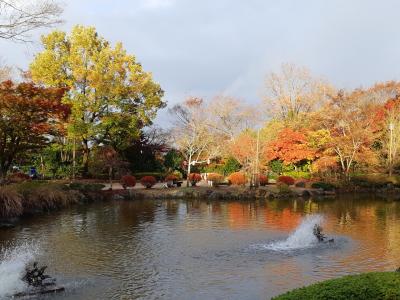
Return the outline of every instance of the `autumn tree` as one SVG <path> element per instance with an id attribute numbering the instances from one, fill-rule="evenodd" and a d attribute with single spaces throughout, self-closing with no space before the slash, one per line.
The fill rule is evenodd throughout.
<path id="1" fill-rule="evenodd" d="M 315 122 L 316 126 L 329 130 L 331 139 L 330 140 L 329 147 L 337 156 L 343 173 L 348 176 L 352 168 L 355 163 L 372 165 L 377 163 L 376 154 L 371 148 L 376 136 L 374 129 L 374 119 L 377 106 L 374 102 L 364 101 L 364 91 L 356 90 L 350 93 L 340 91 L 336 96 L 332 97 L 327 105 L 318 113 Z"/>
<path id="2" fill-rule="evenodd" d="M 89 165 L 90 150 L 93 145 L 100 144 L 108 144 L 119 150 L 124 149 L 139 137 L 140 131 L 144 126 L 151 124 L 158 110 L 166 105 L 162 100 L 163 92 L 159 85 L 153 81 L 151 73 L 145 72 L 133 55 L 127 54 L 120 42 L 113 47 L 104 38 L 100 37 L 94 27 L 75 26 L 70 35 L 60 31 L 55 31 L 48 35 L 42 37 L 43 51 L 36 55 L 30 66 L 30 71 L 34 81 L 49 87 L 64 87 L 68 89 L 68 93 L 64 98 L 64 103 L 71 105 L 72 109 L 69 128 L 73 128 L 73 137 L 79 139 L 83 153 L 83 174 L 87 174 Z"/>
<path id="3" fill-rule="evenodd" d="M 0 57 L 0 82 L 3 82 L 7 80 L 11 80 L 12 74 L 12 68 L 4 63 Z"/>
<path id="4" fill-rule="evenodd" d="M 400 100 L 399 96 L 394 97 L 396 98 L 391 99 L 384 104 L 383 109 L 379 112 L 382 112 L 381 116 L 378 115 L 378 117 L 381 121 L 381 134 L 382 148 L 388 170 L 389 175 L 390 177 L 393 173 L 394 166 L 399 162 L 400 142 Z"/>
<path id="5" fill-rule="evenodd" d="M 122 170 L 126 167 L 126 163 L 123 161 L 118 153 L 113 147 L 109 146 L 96 147 L 94 155 L 96 159 L 94 165 L 97 170 L 95 171 L 106 171 L 109 179 L 110 188 L 112 191 L 113 185 L 113 181 L 114 173 Z"/>
<path id="6" fill-rule="evenodd" d="M 304 133 L 299 131 L 295 131 L 290 128 L 284 128 L 277 136 L 276 140 L 269 142 L 265 152 L 266 157 L 269 161 L 278 160 L 282 161 L 286 165 L 291 164 L 296 167 L 300 163 L 306 161 L 312 161 L 316 156 L 316 152 L 313 148 L 309 147 L 307 137 Z"/>
<path id="7" fill-rule="evenodd" d="M 172 130 L 172 135 L 175 143 L 187 162 L 187 174 L 191 174 L 191 167 L 200 162 L 201 161 L 207 161 L 215 156 L 215 150 L 212 137 L 210 134 L 209 124 L 205 112 L 205 105 L 203 99 L 194 97 L 190 97 L 181 104 L 175 105 L 170 111 L 170 112 L 174 118 L 174 126 Z M 187 181 L 187 186 L 189 186 L 189 181 Z"/>
<path id="8" fill-rule="evenodd" d="M 279 73 L 272 72 L 267 76 L 266 83 L 266 93 L 264 101 L 271 116 L 279 116 L 279 118 L 291 120 L 295 119 L 300 115 L 305 114 L 318 108 L 326 101 L 328 95 L 332 92 L 333 88 L 322 79 L 313 77 L 310 71 L 304 67 L 299 67 L 293 64 L 283 64 Z"/>
<path id="9" fill-rule="evenodd" d="M 266 146 L 267 144 L 260 133 L 260 130 L 256 131 L 248 129 L 244 131 L 233 139 L 229 144 L 229 154 L 239 162 L 242 167 L 242 169 L 251 179 L 251 184 L 257 184 L 258 178 L 260 171 L 266 163 L 266 158 L 263 154 L 266 150 Z"/>
<path id="10" fill-rule="evenodd" d="M 27 154 L 40 149 L 49 142 L 48 136 L 56 133 L 59 129 L 59 124 L 69 115 L 69 106 L 60 103 L 65 91 L 64 89 L 48 88 L 39 87 L 31 83 L 25 83 L 15 84 L 9 80 L 0 84 L 0 175 L 3 179 L 12 165 L 16 157 Z"/>
<path id="11" fill-rule="evenodd" d="M 63 10 L 58 2 L 51 0 L 0 0 L 0 38 L 5 39 L 24 42 L 29 41 L 29 33 L 36 29 L 53 26 L 61 22 L 60 17 Z"/>
<path id="12" fill-rule="evenodd" d="M 207 110 L 209 121 L 210 130 L 212 130 L 224 137 L 224 138 L 221 142 L 225 140 L 231 140 L 240 133 L 247 129 L 253 128 L 259 122 L 260 116 L 259 112 L 254 108 L 233 97 L 221 95 L 212 98 L 208 105 Z"/>

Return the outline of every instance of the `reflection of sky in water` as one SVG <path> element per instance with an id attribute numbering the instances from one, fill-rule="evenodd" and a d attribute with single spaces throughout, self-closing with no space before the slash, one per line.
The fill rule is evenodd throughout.
<path id="1" fill-rule="evenodd" d="M 0 245 L 39 239 L 42 251 L 39 260 L 49 264 L 50 272 L 57 275 L 71 289 L 59 299 L 130 299 L 135 298 L 200 299 L 213 298 L 226 299 L 264 299 L 293 288 L 324 279 L 348 274 L 374 270 L 393 270 L 400 265 L 400 202 L 390 202 L 367 200 L 344 199 L 319 201 L 287 200 L 244 202 L 168 201 L 148 201 L 101 203 L 28 219 L 15 229 L 0 231 Z M 307 214 L 322 214 L 324 218 L 323 228 L 326 234 L 335 237 L 336 244 L 280 252 L 252 246 L 285 240 L 299 225 Z"/>

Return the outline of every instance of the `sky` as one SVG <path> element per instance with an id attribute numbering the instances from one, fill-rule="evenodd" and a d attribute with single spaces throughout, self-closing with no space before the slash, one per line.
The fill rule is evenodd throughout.
<path id="1" fill-rule="evenodd" d="M 233 96 L 256 105 L 260 105 L 266 75 L 273 71 L 278 71 L 281 64 L 287 62 L 307 67 L 317 76 L 321 76 L 339 88 L 367 87 L 377 81 L 400 80 L 400 20 L 398 16 L 400 1 L 394 0 L 245 0 L 64 0 L 64 24 L 60 25 L 60 29 L 68 31 L 76 24 L 95 26 L 99 34 L 113 43 L 121 41 L 129 53 L 134 54 L 145 70 L 153 73 L 154 78 L 165 91 L 165 98 L 169 106 L 182 101 L 185 97 L 196 96 L 210 98 L 218 94 Z M 7 63 L 26 70 L 33 57 L 40 50 L 39 35 L 44 32 L 36 32 L 33 36 L 34 44 L 24 44 L 0 40 L 0 56 Z M 164 124 L 168 121 L 168 113 L 164 110 L 159 113 L 155 123 Z"/>

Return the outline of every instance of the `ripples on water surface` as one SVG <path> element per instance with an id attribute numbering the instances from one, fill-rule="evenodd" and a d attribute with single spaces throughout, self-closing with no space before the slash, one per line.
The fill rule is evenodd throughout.
<path id="1" fill-rule="evenodd" d="M 392 270 L 400 265 L 400 202 L 388 202 L 363 199 L 339 199 L 320 202 L 297 200 L 261 201 L 250 202 L 162 201 L 113 202 L 75 208 L 50 215 L 36 217 L 26 220 L 16 228 L 0 230 L 0 248 L 2 252 L 0 268 L 0 297 L 13 289 L 21 288 L 13 275 L 21 269 L 22 262 L 35 256 L 41 263 L 49 265 L 49 273 L 56 276 L 67 289 L 65 294 L 46 297 L 46 299 L 267 299 L 282 292 L 317 281 L 347 274 L 376 270 Z M 326 234 L 335 238 L 335 244 L 315 244 L 308 230 L 317 222 L 321 222 Z"/>

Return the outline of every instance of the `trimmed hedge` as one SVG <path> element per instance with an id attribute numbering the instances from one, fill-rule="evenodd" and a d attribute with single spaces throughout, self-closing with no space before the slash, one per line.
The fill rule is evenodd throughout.
<path id="1" fill-rule="evenodd" d="M 316 300 L 327 300 L 331 299 L 344 300 L 368 300 L 391 299 L 400 299 L 400 272 L 374 272 L 355 275 L 351 275 L 335 279 L 328 280 L 305 287 L 293 290 L 274 298 L 276 300 L 307 300 L 311 299 Z"/>

